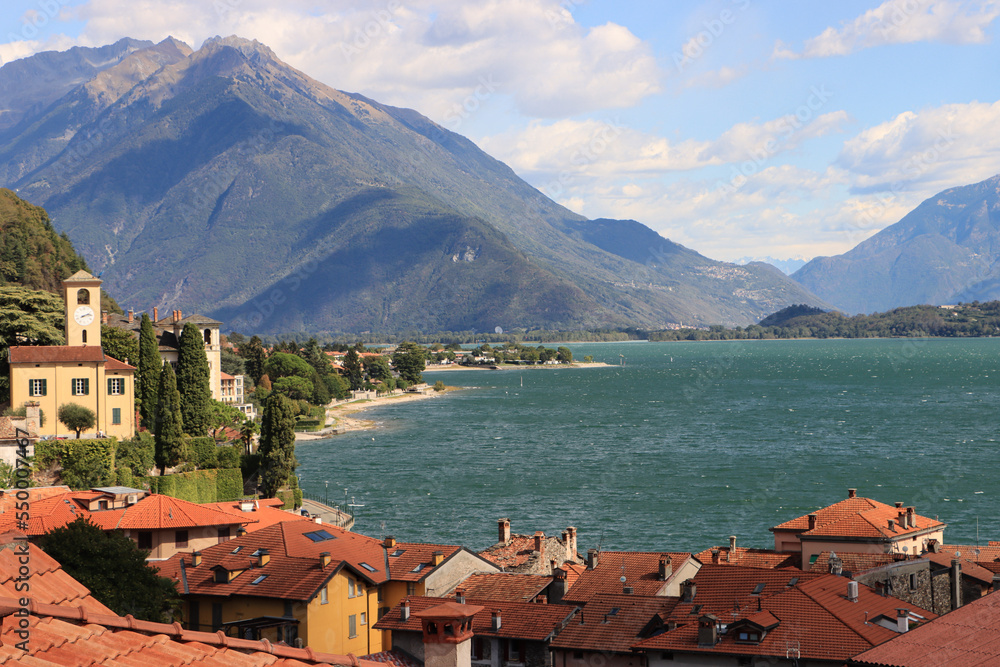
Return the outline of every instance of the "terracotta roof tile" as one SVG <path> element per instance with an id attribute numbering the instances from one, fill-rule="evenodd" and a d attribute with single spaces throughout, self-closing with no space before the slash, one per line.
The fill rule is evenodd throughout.
<path id="1" fill-rule="evenodd" d="M 397 542 L 394 547 L 386 548 L 390 577 L 393 581 L 421 581 L 435 570 L 432 559 L 434 552 L 441 551 L 445 562 L 463 548 L 457 545 L 444 545 L 420 543 L 411 543 Z M 397 552 L 400 556 L 392 556 Z"/>
<path id="2" fill-rule="evenodd" d="M 479 553 L 479 555 L 507 571 L 514 571 L 527 565 L 531 559 L 535 549 L 535 535 L 512 534 L 510 540 L 504 543 L 499 542 Z M 543 536 L 543 553 L 540 558 L 547 564 L 550 560 L 556 560 L 557 564 L 561 564 L 567 560 L 567 545 L 561 538 L 554 536 Z M 578 553 L 573 555 L 578 559 Z"/>
<path id="3" fill-rule="evenodd" d="M 309 521 L 310 519 L 298 513 L 279 509 L 283 502 L 278 499 L 263 499 L 255 502 L 254 509 L 248 512 L 243 512 L 240 508 L 240 501 L 230 502 L 206 503 L 201 506 L 212 508 L 232 514 L 238 517 L 250 518 L 251 522 L 245 525 L 246 531 L 251 532 L 285 521 Z M 275 507 L 272 501 L 276 501 L 278 507 Z"/>
<path id="4" fill-rule="evenodd" d="M 9 351 L 9 363 L 60 363 L 83 362 L 103 362 L 107 360 L 100 346 L 10 346 Z"/>
<path id="5" fill-rule="evenodd" d="M 794 568 L 771 569 L 761 568 L 752 568 L 736 565 L 715 565 L 710 563 L 702 566 L 694 578 L 695 594 L 691 601 L 678 603 L 670 619 L 680 623 L 688 623 L 702 614 L 711 613 L 728 622 L 757 611 L 761 600 L 785 591 L 799 583 L 823 576 L 818 573 L 810 573 Z"/>
<path id="6" fill-rule="evenodd" d="M 550 647 L 560 649 L 628 653 L 632 645 L 644 639 L 660 629 L 678 601 L 677 597 L 650 596 L 615 594 L 596 594 L 551 643 Z"/>
<path id="7" fill-rule="evenodd" d="M 669 558 L 672 572 L 676 573 L 685 562 L 692 558 L 691 553 L 677 552 L 640 552 L 602 551 L 599 555 L 598 564 L 596 568 L 583 571 L 564 599 L 568 603 L 585 603 L 599 593 L 611 594 L 623 592 L 623 585 L 619 578 L 624 575 L 626 579 L 626 585 L 632 587 L 635 595 L 640 596 L 656 595 L 665 587 L 666 581 L 659 579 L 659 568 L 660 558 L 664 556 Z"/>
<path id="8" fill-rule="evenodd" d="M 486 574 L 474 574 L 465 579 L 455 590 L 462 590 L 465 596 L 469 598 L 526 602 L 531 602 L 549 586 L 553 580 L 552 576 L 511 573 L 488 573 Z"/>
<path id="9" fill-rule="evenodd" d="M 106 356 L 105 366 L 105 370 L 124 371 L 133 371 L 137 369 L 135 367 L 109 356 Z"/>
<path id="10" fill-rule="evenodd" d="M 944 528 L 947 524 L 917 514 L 913 514 L 915 526 L 911 527 L 903 527 L 897 520 L 901 511 L 905 514 L 905 509 L 892 506 L 868 498 L 858 497 L 850 497 L 827 507 L 815 510 L 816 524 L 813 530 L 809 528 L 809 515 L 804 515 L 778 525 L 769 530 L 773 531 L 791 531 L 807 537 L 827 537 L 892 538 L 938 528 Z M 891 519 L 895 521 L 894 529 L 890 529 L 888 522 Z"/>
<path id="11" fill-rule="evenodd" d="M 719 550 L 719 564 L 726 565 L 738 565 L 757 568 L 771 568 L 798 567 L 801 555 L 797 553 L 782 552 L 766 549 L 738 547 L 732 552 L 728 546 L 710 548 L 694 555 L 701 563 L 712 563 L 712 550 Z"/>
<path id="12" fill-rule="evenodd" d="M 544 641 L 560 628 L 575 614 L 577 608 L 564 605 L 552 605 L 466 598 L 465 605 L 483 608 L 473 616 L 473 633 L 477 635 L 519 639 L 531 641 Z M 381 630 L 421 632 L 421 623 L 416 614 L 441 605 L 446 601 L 441 598 L 414 596 L 407 599 L 410 605 L 410 618 L 404 622 L 401 615 L 402 603 L 391 610 L 373 626 Z M 500 611 L 500 629 L 492 630 L 492 616 L 495 611 Z"/>
<path id="13" fill-rule="evenodd" d="M 903 554 L 868 553 L 856 553 L 837 550 L 839 551 L 834 552 L 841 561 L 844 573 L 858 574 L 879 567 L 906 559 Z M 829 560 L 831 555 L 831 551 L 822 551 L 808 568 L 811 573 L 829 573 L 830 569 Z"/>

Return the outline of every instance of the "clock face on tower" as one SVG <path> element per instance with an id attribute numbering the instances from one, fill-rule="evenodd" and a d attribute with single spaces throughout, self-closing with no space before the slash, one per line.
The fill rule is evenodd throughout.
<path id="1" fill-rule="evenodd" d="M 86 326 L 92 323 L 94 319 L 94 310 L 89 306 L 83 305 L 76 308 L 74 312 L 74 319 L 76 323 L 82 326 Z"/>

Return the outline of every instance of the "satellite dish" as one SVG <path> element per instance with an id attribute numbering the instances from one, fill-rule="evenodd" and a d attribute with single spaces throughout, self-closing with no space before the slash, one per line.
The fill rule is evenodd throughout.
<path id="1" fill-rule="evenodd" d="M 626 576 L 624 576 L 624 575 L 620 577 L 620 582 L 624 584 L 627 581 Z"/>
<path id="2" fill-rule="evenodd" d="M 904 554 L 908 552 L 908 547 L 903 545 L 902 550 L 904 553 Z"/>
<path id="3" fill-rule="evenodd" d="M 955 558 L 959 558 L 961 557 L 961 553 L 960 551 L 956 551 L 955 554 Z"/>
<path id="4" fill-rule="evenodd" d="M 498 326 L 496 327 L 495 328 L 495 333 L 498 334 L 502 334 L 503 332 L 503 331 L 502 327 Z"/>

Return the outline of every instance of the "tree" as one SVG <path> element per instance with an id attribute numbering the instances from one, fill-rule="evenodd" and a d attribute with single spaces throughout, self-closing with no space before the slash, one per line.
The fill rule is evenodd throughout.
<path id="1" fill-rule="evenodd" d="M 345 378 L 350 385 L 351 390 L 357 390 L 362 388 L 364 384 L 364 375 L 359 354 L 353 347 L 346 354 L 343 359 L 343 364 Z"/>
<path id="2" fill-rule="evenodd" d="M 137 364 L 139 356 L 139 347 L 138 340 L 133 336 L 131 331 L 107 325 L 101 325 L 101 347 L 105 354 L 125 363 Z"/>
<path id="3" fill-rule="evenodd" d="M 303 378 L 308 378 L 313 374 L 314 370 L 305 360 L 298 356 L 293 354 L 281 352 L 276 352 L 269 357 L 266 362 L 264 368 L 264 372 L 274 384 L 278 379 L 287 377 L 296 376 Z"/>
<path id="4" fill-rule="evenodd" d="M 262 344 L 261 340 L 258 336 L 254 335 L 249 342 L 239 347 L 239 354 L 245 359 L 246 365 L 246 371 L 255 385 L 259 383 L 261 377 L 265 372 L 263 369 L 267 356 Z"/>
<path id="5" fill-rule="evenodd" d="M 563 363 L 572 363 L 573 359 L 572 351 L 568 348 L 563 346 L 557 347 L 557 360 Z"/>
<path id="6" fill-rule="evenodd" d="M 310 380 L 297 376 L 290 376 L 277 379 L 273 384 L 273 389 L 274 393 L 282 394 L 292 400 L 308 400 L 312 397 L 314 390 L 314 385 Z"/>
<path id="7" fill-rule="evenodd" d="M 213 439 L 218 440 L 219 433 L 224 431 L 227 428 L 237 428 L 241 425 L 245 418 L 244 412 L 233 406 L 216 400 L 212 400 L 210 405 L 209 414 L 209 427 Z"/>
<path id="8" fill-rule="evenodd" d="M 222 372 L 235 376 L 246 375 L 246 361 L 239 355 L 227 348 L 222 348 L 220 355 L 220 362 Z"/>
<path id="9" fill-rule="evenodd" d="M 58 296 L 48 292 L 38 291 L 14 285 L 0 286 L 0 404 L 9 401 L 9 374 L 7 366 L 7 349 L 12 345 L 61 345 L 65 343 L 63 335 L 64 313 L 64 301 Z"/>
<path id="10" fill-rule="evenodd" d="M 186 444 L 184 439 L 180 404 L 181 400 L 180 394 L 177 388 L 176 379 L 172 366 L 168 363 L 164 363 L 157 394 L 159 399 L 156 411 L 155 422 L 156 463 L 161 466 L 161 474 L 168 467 L 177 466 L 185 457 Z"/>
<path id="11" fill-rule="evenodd" d="M 295 409 L 289 399 L 276 391 L 267 398 L 264 408 L 259 450 L 261 458 L 261 491 L 264 497 L 276 497 L 278 491 L 287 483 L 297 464 L 294 451 L 295 441 Z"/>
<path id="12" fill-rule="evenodd" d="M 350 386 L 346 379 L 336 373 L 332 373 L 322 378 L 327 387 L 331 396 L 337 399 L 347 399 L 350 395 Z"/>
<path id="13" fill-rule="evenodd" d="M 319 345 L 315 338 L 311 338 L 307 343 L 304 349 L 300 352 L 300 356 L 321 376 L 328 374 L 332 371 L 331 363 L 328 357 Z"/>
<path id="14" fill-rule="evenodd" d="M 135 477 L 148 476 L 155 463 L 155 442 L 153 436 L 146 432 L 137 433 L 133 438 L 124 440 L 118 443 L 115 453 L 115 465 L 117 470 L 129 469 Z"/>
<path id="15" fill-rule="evenodd" d="M 180 407 L 184 432 L 196 436 L 206 435 L 208 428 L 211 396 L 210 373 L 201 330 L 189 321 L 183 326 L 178 353 L 177 372 L 177 385 L 181 398 Z"/>
<path id="16" fill-rule="evenodd" d="M 143 313 L 140 324 L 139 349 L 135 385 L 138 393 L 140 414 L 142 425 L 149 429 L 154 427 L 155 413 L 158 401 L 157 394 L 162 366 L 162 361 L 158 351 L 158 342 L 150 319 L 147 313 Z"/>
<path id="17" fill-rule="evenodd" d="M 388 359 L 383 356 L 369 358 L 363 363 L 368 376 L 373 382 L 385 382 L 393 377 L 391 367 Z"/>
<path id="18" fill-rule="evenodd" d="M 96 416 L 94 412 L 88 408 L 74 403 L 68 403 L 61 405 L 58 411 L 58 420 L 71 430 L 75 431 L 77 440 L 79 439 L 81 431 L 92 428 L 96 422 Z"/>
<path id="19" fill-rule="evenodd" d="M 423 348 L 412 342 L 404 342 L 398 346 L 396 351 L 392 357 L 392 362 L 399 373 L 401 378 L 412 384 L 417 384 L 422 382 L 422 373 L 425 367 L 426 356 Z"/>
<path id="20" fill-rule="evenodd" d="M 256 435 L 260 433 L 260 427 L 258 423 L 251 419 L 246 419 L 240 427 L 240 437 L 245 446 L 246 453 L 249 457 L 251 453 L 253 438 Z"/>
<path id="21" fill-rule="evenodd" d="M 147 564 L 148 551 L 140 550 L 132 540 L 119 531 L 104 532 L 81 516 L 68 525 L 53 530 L 39 538 L 38 545 L 50 556 L 60 563 L 64 571 L 89 589 L 94 597 L 120 615 L 130 614 L 137 619 L 158 622 L 171 622 L 180 603 L 174 584 L 168 579 L 158 576 L 155 569 Z"/>

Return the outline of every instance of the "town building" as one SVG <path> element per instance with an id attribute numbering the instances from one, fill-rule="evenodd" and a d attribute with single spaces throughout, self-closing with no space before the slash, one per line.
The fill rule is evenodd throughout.
<path id="1" fill-rule="evenodd" d="M 453 601 L 430 597 L 416 596 L 407 599 L 392 609 L 379 620 L 375 627 L 391 632 L 393 650 L 402 652 L 429 666 L 432 658 L 426 651 L 424 632 L 428 619 L 440 621 L 442 612 L 454 611 L 461 607 L 471 617 L 469 656 L 471 665 L 477 667 L 545 667 L 551 664 L 549 659 L 550 643 L 573 618 L 577 611 L 576 607 L 466 598 L 460 596 Z"/>
<path id="2" fill-rule="evenodd" d="M 135 432 L 134 367 L 126 362 L 136 360 L 118 360 L 104 354 L 101 345 L 101 319 L 99 315 L 101 297 L 100 280 L 82 270 L 62 282 L 65 305 L 65 346 L 10 346 L 9 351 L 11 405 L 16 408 L 36 401 L 46 420 L 38 428 L 39 436 L 68 436 L 76 434 L 58 421 L 58 411 L 65 404 L 78 404 L 93 411 L 96 419 L 94 426 L 82 432 L 90 436 L 99 434 L 131 439 Z"/>
<path id="3" fill-rule="evenodd" d="M 561 537 L 547 536 L 540 530 L 531 535 L 512 534 L 509 518 L 500 518 L 498 522 L 498 542 L 479 554 L 505 571 L 526 574 L 551 574 L 551 560 L 556 560 L 558 566 L 564 563 L 583 563 L 577 549 L 577 532 L 575 527 L 569 527 L 562 533 Z"/>
<path id="4" fill-rule="evenodd" d="M 0 416 L 0 460 L 15 469 L 18 467 L 18 458 L 34 457 L 34 446 L 38 439 L 38 427 L 40 422 L 39 405 L 36 401 L 28 401 L 25 405 L 25 417 L 7 416 Z M 21 447 L 22 441 L 26 445 L 22 452 Z"/>
<path id="5" fill-rule="evenodd" d="M 794 552 L 780 552 L 768 549 L 740 547 L 736 546 L 737 536 L 729 536 L 729 546 L 715 546 L 695 554 L 695 558 L 704 564 L 740 565 L 745 567 L 768 568 L 801 567 L 800 553 Z"/>
<path id="6" fill-rule="evenodd" d="M 802 568 L 810 568 L 823 551 L 870 553 L 919 553 L 925 549 L 930 540 L 942 541 L 946 523 L 916 514 L 914 507 L 903 507 L 903 503 L 897 502 L 894 507 L 874 500 L 857 496 L 856 489 L 848 489 L 848 497 L 834 504 L 783 523 L 770 529 L 774 533 L 775 551 L 801 553 Z"/>
<path id="7" fill-rule="evenodd" d="M 219 400 L 240 410 L 247 418 L 252 419 L 256 418 L 257 414 L 255 404 L 246 402 L 245 398 L 244 383 L 245 378 L 242 374 L 234 376 L 224 372 L 220 372 L 220 396 Z"/>
<path id="8" fill-rule="evenodd" d="M 591 548 L 588 552 L 587 567 L 562 599 L 563 603 L 586 604 L 597 594 L 632 594 L 640 596 L 678 596 L 683 582 L 695 576 L 703 565 L 688 552 L 656 552 L 600 551 Z"/>

